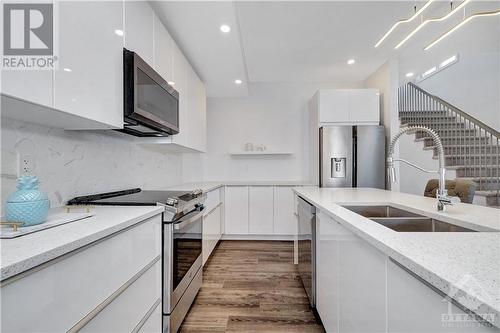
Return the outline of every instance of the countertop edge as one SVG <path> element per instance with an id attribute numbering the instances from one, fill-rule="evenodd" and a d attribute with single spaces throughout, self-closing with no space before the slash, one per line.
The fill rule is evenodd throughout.
<path id="1" fill-rule="evenodd" d="M 0 282 L 3 282 L 8 279 L 56 259 L 116 233 L 143 221 L 162 213 L 164 208 L 159 206 L 149 212 L 134 217 L 107 228 L 88 235 L 64 245 L 37 254 L 29 258 L 24 259 L 1 268 L 0 273 Z"/>
<path id="2" fill-rule="evenodd" d="M 315 185 L 305 181 L 241 181 L 203 181 L 199 182 L 195 182 L 185 183 L 168 187 L 167 190 L 192 190 L 200 188 L 205 192 L 210 192 L 216 189 L 227 186 L 278 186 L 276 187 L 285 186 L 291 187 L 300 186 L 315 186 Z"/>

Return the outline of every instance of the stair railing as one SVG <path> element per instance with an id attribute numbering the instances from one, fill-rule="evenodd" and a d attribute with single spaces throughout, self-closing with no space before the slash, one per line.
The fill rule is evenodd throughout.
<path id="1" fill-rule="evenodd" d="M 428 127 L 436 131 L 441 138 L 445 147 L 447 165 L 462 166 L 461 171 L 457 173 L 457 177 L 471 177 L 478 185 L 478 190 L 496 191 L 498 197 L 500 190 L 500 132 L 494 129 L 437 96 L 433 95 L 412 83 L 408 83 L 399 88 L 398 104 L 400 115 L 405 118 L 410 125 L 419 125 Z M 426 134 L 420 134 L 424 139 Z"/>

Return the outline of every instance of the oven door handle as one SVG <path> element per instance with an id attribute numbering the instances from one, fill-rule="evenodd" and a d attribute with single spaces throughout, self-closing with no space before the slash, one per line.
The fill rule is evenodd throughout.
<path id="1" fill-rule="evenodd" d="M 203 217 L 203 214 L 204 206 L 201 206 L 197 208 L 198 213 L 190 218 L 186 220 L 178 222 L 174 224 L 174 228 L 175 230 L 179 230 L 192 223 Z"/>

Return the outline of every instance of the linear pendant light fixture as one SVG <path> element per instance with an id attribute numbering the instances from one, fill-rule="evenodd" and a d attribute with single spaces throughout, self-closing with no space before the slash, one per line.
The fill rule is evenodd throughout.
<path id="1" fill-rule="evenodd" d="M 424 50 L 428 50 L 447 37 L 464 25 L 468 22 L 474 19 L 474 18 L 483 17 L 495 16 L 500 15 L 500 10 L 495 11 L 478 13 L 471 15 L 449 30 L 443 34 L 424 48 Z"/>
<path id="2" fill-rule="evenodd" d="M 397 21 L 382 37 L 375 45 L 374 47 L 376 48 L 380 46 L 383 41 L 401 24 L 410 22 L 414 20 L 417 17 L 428 7 L 432 4 L 434 0 L 430 0 L 422 6 L 414 15 L 407 19 Z"/>
<path id="3" fill-rule="evenodd" d="M 429 19 L 428 19 L 424 21 L 416 28 L 411 32 L 400 42 L 395 46 L 395 50 L 399 48 L 405 43 L 428 23 L 433 22 L 438 22 L 446 20 L 458 11 L 467 5 L 467 3 L 471 1 L 472 0 L 464 0 L 461 4 L 451 11 L 446 15 L 439 18 Z"/>

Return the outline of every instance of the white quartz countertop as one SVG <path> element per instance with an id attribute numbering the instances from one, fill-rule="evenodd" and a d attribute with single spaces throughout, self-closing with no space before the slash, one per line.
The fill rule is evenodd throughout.
<path id="1" fill-rule="evenodd" d="M 467 204 L 448 206 L 445 212 L 437 212 L 436 199 L 409 194 L 367 188 L 347 189 L 338 189 L 311 187 L 297 187 L 294 191 L 319 209 L 387 255 L 447 295 L 453 295 L 453 299 L 465 307 L 479 314 L 494 314 L 497 319 L 500 314 L 500 232 L 500 210 Z M 347 209 L 340 205 L 390 205 L 478 231 L 491 231 L 489 232 L 438 232 L 434 233 L 418 232 L 396 232 Z M 476 309 L 471 304 L 480 304 Z"/>
<path id="2" fill-rule="evenodd" d="M 186 191 L 191 191 L 195 189 L 201 189 L 205 192 L 209 192 L 215 189 L 225 186 L 311 186 L 310 182 L 304 181 L 295 181 L 290 181 L 216 181 L 198 182 L 186 183 L 177 185 L 167 188 L 167 190 Z"/>
<path id="3" fill-rule="evenodd" d="M 164 208 L 160 206 L 147 206 L 131 207 L 117 206 L 113 207 L 97 206 L 90 211 L 94 216 L 81 220 L 58 226 L 16 238 L 0 240 L 1 258 L 0 281 L 18 274 L 103 238 L 163 212 Z M 55 212 L 63 211 L 63 207 L 50 211 Z"/>

